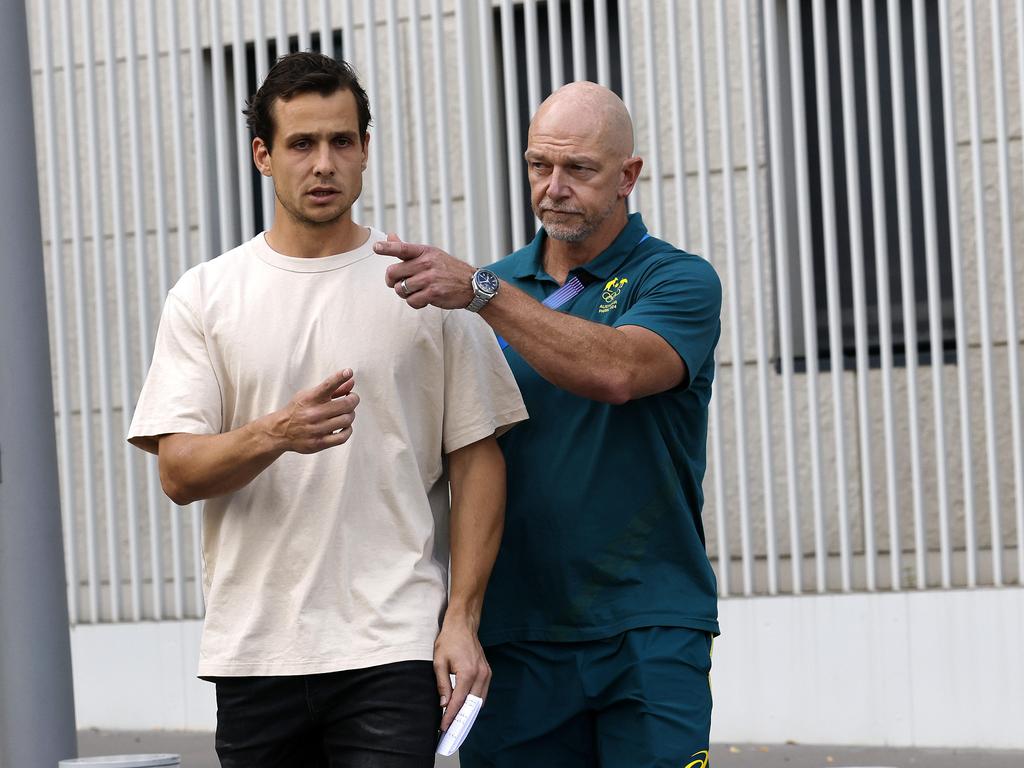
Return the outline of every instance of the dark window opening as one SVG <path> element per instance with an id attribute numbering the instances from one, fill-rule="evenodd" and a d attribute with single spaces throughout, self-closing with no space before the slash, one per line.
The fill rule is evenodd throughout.
<path id="1" fill-rule="evenodd" d="M 917 362 L 926 365 L 932 363 L 929 322 L 925 240 L 924 195 L 920 146 L 921 131 L 930 131 L 933 154 L 928 160 L 934 173 L 939 287 L 941 298 L 941 362 L 955 362 L 956 354 L 945 146 L 938 9 L 936 4 L 925 4 L 928 83 L 919 83 L 915 66 L 914 16 L 910 0 L 878 0 L 876 7 L 878 61 L 885 218 L 893 363 L 905 366 L 907 350 L 903 311 L 895 145 L 895 122 L 892 107 L 891 54 L 887 16 L 889 2 L 900 2 L 903 57 L 902 78 L 907 137 L 907 159 L 913 286 Z M 830 2 L 826 7 L 832 150 L 836 206 L 837 260 L 840 288 L 843 368 L 854 369 L 856 357 L 851 262 L 851 225 L 847 193 L 846 156 L 844 147 L 838 9 Z M 881 360 L 876 265 L 875 223 L 872 199 L 868 109 L 862 2 L 851 2 L 851 22 L 860 199 L 869 362 L 877 368 Z M 831 366 L 826 284 L 823 191 L 820 178 L 821 154 L 818 133 L 812 2 L 801 3 L 801 26 L 813 252 L 818 361 L 823 371 Z M 928 88 L 931 112 L 927 116 L 918 114 L 918 88 Z M 807 368 L 802 336 L 795 340 L 797 371 Z M 791 259 L 795 267 L 799 258 L 794 247 Z M 802 327 L 802 317 L 794 317 L 797 327 Z M 800 313 L 798 300 L 793 311 Z"/>

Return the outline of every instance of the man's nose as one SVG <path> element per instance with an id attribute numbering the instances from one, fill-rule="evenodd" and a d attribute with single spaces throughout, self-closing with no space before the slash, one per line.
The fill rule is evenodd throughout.
<path id="1" fill-rule="evenodd" d="M 329 145 L 325 144 L 318 148 L 315 160 L 314 173 L 317 176 L 330 176 L 334 174 L 334 165 Z"/>
<path id="2" fill-rule="evenodd" d="M 565 183 L 566 181 L 563 177 L 563 172 L 557 167 L 553 167 L 548 178 L 548 184 L 547 195 L 553 199 L 563 199 L 569 196 L 569 186 Z"/>

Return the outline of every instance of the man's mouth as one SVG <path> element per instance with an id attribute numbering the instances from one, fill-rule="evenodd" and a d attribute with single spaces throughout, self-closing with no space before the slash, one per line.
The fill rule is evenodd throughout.
<path id="1" fill-rule="evenodd" d="M 316 199 L 327 199 L 339 193 L 339 189 L 319 187 L 310 190 L 309 194 Z"/>

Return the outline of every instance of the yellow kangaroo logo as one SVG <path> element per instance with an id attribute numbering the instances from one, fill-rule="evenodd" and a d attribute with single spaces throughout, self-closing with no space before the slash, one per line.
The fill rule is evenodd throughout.
<path id="1" fill-rule="evenodd" d="M 709 750 L 704 750 L 694 753 L 691 757 L 696 758 L 682 768 L 707 768 L 709 759 Z"/>
<path id="2" fill-rule="evenodd" d="M 605 302 L 612 302 L 616 298 L 623 288 L 628 282 L 628 278 L 620 278 L 614 277 L 606 283 L 602 295 Z"/>

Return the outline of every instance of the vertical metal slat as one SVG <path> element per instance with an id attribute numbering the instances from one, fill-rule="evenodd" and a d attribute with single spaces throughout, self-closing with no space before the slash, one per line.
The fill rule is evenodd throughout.
<path id="1" fill-rule="evenodd" d="M 607 0 L 595 0 L 594 7 L 596 51 L 598 72 L 598 84 L 611 88 L 608 17 L 607 6 Z"/>
<path id="2" fill-rule="evenodd" d="M 579 81 L 587 79 L 586 66 L 585 25 L 583 4 L 582 0 L 572 0 L 570 4 L 570 18 L 572 43 L 573 81 Z M 549 3 L 550 8 L 558 8 L 560 3 Z"/>
<path id="3" fill-rule="evenodd" d="M 852 579 L 847 490 L 847 467 L 843 379 L 844 375 L 843 346 L 837 253 L 838 241 L 833 155 L 828 41 L 824 0 L 814 0 L 812 12 L 819 157 L 825 255 L 827 324 L 830 354 L 830 377 L 832 393 L 834 446 L 836 453 L 836 500 L 840 558 L 840 584 L 844 592 L 851 591 Z"/>
<path id="4" fill-rule="evenodd" d="M 561 3 L 547 3 L 548 40 L 549 44 L 548 49 L 551 86 L 552 93 L 565 83 L 563 60 L 563 34 L 561 8 Z M 574 52 L 575 50 L 575 28 L 572 28 Z M 486 11 L 480 11 L 481 17 L 487 15 Z"/>
<path id="5" fill-rule="evenodd" d="M 770 283 L 765 277 L 761 239 L 762 232 L 759 175 L 756 143 L 757 135 L 753 89 L 754 75 L 752 51 L 751 18 L 753 14 L 749 0 L 743 0 L 739 12 L 741 65 L 742 69 L 745 152 L 749 202 L 751 257 L 751 271 L 755 288 L 753 292 L 757 359 L 757 385 L 761 438 L 761 465 L 764 500 L 762 506 L 764 515 L 767 580 L 768 594 L 778 594 L 778 559 L 775 524 L 773 447 L 769 391 L 769 369 L 770 363 L 767 338 L 767 320 L 761 286 Z"/>
<path id="6" fill-rule="evenodd" d="M 441 210 L 441 242 L 444 249 L 450 251 L 454 244 L 450 173 L 449 162 L 450 152 L 449 148 L 447 76 L 444 48 L 444 19 L 441 0 L 433 0 L 431 16 L 431 23 L 435 85 L 435 111 L 437 118 L 437 159 L 438 165 L 439 203 Z M 513 205 L 513 221 L 515 216 L 515 209 Z"/>
<path id="7" fill-rule="evenodd" d="M 1002 40 L 1003 24 L 1000 0 L 991 0 L 991 12 L 997 140 L 1000 216 L 1003 262 L 1003 279 L 1006 310 L 1006 338 L 1009 390 L 1011 409 L 1012 464 L 1017 530 L 1017 547 L 1018 583 L 1024 583 L 1024 531 L 1021 524 L 1024 519 L 1024 445 L 1021 432 L 1021 389 L 1019 367 L 1019 332 L 1017 326 L 1015 290 L 1015 264 L 1012 196 L 1010 184 L 1010 165 L 1006 108 L 1003 48 Z M 1002 540 L 993 537 L 993 549 L 1003 550 Z"/>
<path id="8" fill-rule="evenodd" d="M 949 222 L 953 297 L 955 309 L 954 325 L 956 337 L 962 479 L 964 500 L 963 507 L 965 538 L 966 578 L 967 586 L 974 587 L 977 582 L 976 516 L 974 498 L 974 475 L 971 434 L 971 400 L 974 392 L 969 379 L 968 359 L 969 347 L 966 324 L 966 297 L 964 287 L 964 269 L 960 223 L 960 196 L 956 130 L 950 23 L 948 0 L 940 0 L 940 36 L 942 71 L 942 90 Z"/>
<path id="9" fill-rule="evenodd" d="M 500 171 L 501 159 L 496 133 L 496 120 L 495 87 L 498 80 L 495 63 L 493 22 L 491 8 L 480 10 L 478 17 L 478 34 L 480 42 L 480 70 L 483 98 L 482 105 L 485 161 L 486 165 L 489 235 L 489 253 L 483 264 L 501 258 L 505 250 L 502 229 L 507 207 L 501 202 L 500 185 Z"/>
<path id="10" fill-rule="evenodd" d="M 795 410 L 793 386 L 794 369 L 793 358 L 793 333 L 789 309 L 791 305 L 789 260 L 790 238 L 787 218 L 790 204 L 782 170 L 786 164 L 782 138 L 782 114 L 781 73 L 777 9 L 775 0 L 763 0 L 766 82 L 768 93 L 770 163 L 776 281 L 776 313 L 779 326 L 779 352 L 782 375 L 783 425 L 785 443 L 791 579 L 792 594 L 801 594 L 803 590 L 801 530 L 799 500 L 796 471 Z"/>
<path id="11" fill-rule="evenodd" d="M 151 530 L 151 548 L 160 553 L 159 559 L 162 563 L 162 521 L 161 510 L 169 510 L 172 551 L 172 568 L 174 616 L 181 619 L 184 614 L 184 595 L 183 574 L 181 568 L 181 528 L 180 509 L 165 498 L 158 496 L 152 505 Z M 152 187 L 155 203 L 155 228 L 158 274 L 158 287 L 161 299 L 166 297 L 170 287 L 167 210 L 165 193 L 166 185 L 163 152 L 155 150 L 152 165 L 153 172 Z M 162 147 L 163 110 L 159 94 L 161 82 L 159 70 L 159 53 L 155 1 L 149 0 L 145 6 L 147 41 L 147 65 L 150 93 L 150 141 L 152 147 Z"/>
<path id="12" fill-rule="evenodd" d="M 993 371 L 993 344 L 991 328 L 987 261 L 988 257 L 984 195 L 983 168 L 981 153 L 982 138 L 977 57 L 975 7 L 971 2 L 965 5 L 965 35 L 967 47 L 969 117 L 970 121 L 977 270 L 982 360 L 984 416 L 986 435 L 986 456 L 988 468 L 989 503 L 992 549 L 992 577 L 994 585 L 1000 586 L 1003 580 L 1002 568 L 1001 528 L 998 471 L 998 455 L 995 437 L 995 413 Z"/>
<path id="13" fill-rule="evenodd" d="M 70 209 L 72 262 L 75 301 L 76 345 L 78 360 L 78 391 L 80 399 L 82 480 L 85 518 L 89 616 L 92 622 L 101 621 L 98 556 L 98 537 L 96 529 L 96 508 L 92 436 L 91 362 L 87 310 L 85 262 L 83 243 L 82 203 L 78 173 L 70 173 L 61 184 L 68 189 Z M 72 34 L 70 0 L 64 0 L 61 7 L 61 21 L 64 62 L 65 131 L 67 136 L 74 136 L 78 130 L 77 91 L 75 81 L 74 40 Z M 80 163 L 77 142 L 67 142 L 68 168 L 77 169 Z"/>
<path id="14" fill-rule="evenodd" d="M 516 76 L 516 54 L 512 0 L 502 0 L 501 12 L 503 84 L 504 88 L 506 127 L 506 154 L 508 170 L 512 236 L 512 246 L 515 251 L 524 245 L 524 236 L 525 218 L 521 206 L 523 191 L 521 176 L 521 158 L 520 154 L 521 140 L 519 127 Z"/>
<path id="15" fill-rule="evenodd" d="M 840 0 L 838 7 L 838 26 L 840 49 L 843 136 L 848 214 L 854 323 L 858 443 L 860 454 L 861 507 L 863 520 L 865 574 L 865 586 L 870 592 L 876 588 L 877 580 L 876 572 L 877 566 L 874 514 L 872 457 L 871 406 L 868 390 L 870 372 L 868 354 L 867 309 L 864 268 L 865 256 L 860 178 L 861 161 L 858 145 L 856 104 L 850 0 Z"/>
<path id="16" fill-rule="evenodd" d="M 366 85 L 372 102 L 379 105 L 382 101 L 378 75 L 375 7 L 375 0 L 364 0 L 364 32 L 366 40 L 367 81 Z M 374 143 L 370 142 L 369 163 L 371 179 L 373 226 L 379 230 L 385 230 L 385 196 L 382 161 L 380 151 L 374 150 Z"/>
<path id="17" fill-rule="evenodd" d="M 644 41 L 646 77 L 646 97 L 648 132 L 648 163 L 652 193 L 652 222 L 654 231 L 660 235 L 664 235 L 659 126 L 659 104 L 657 84 L 657 69 L 655 52 L 654 20 L 651 0 L 647 0 L 643 7 Z"/>
<path id="18" fill-rule="evenodd" d="M 668 18 L 667 22 L 668 36 L 669 85 L 672 117 L 672 137 L 674 152 L 673 180 L 676 199 L 676 218 L 679 223 L 678 237 L 682 248 L 688 248 L 690 241 L 686 187 L 687 181 L 686 167 L 685 124 L 683 115 L 680 73 L 683 67 L 680 59 L 679 44 L 680 38 L 678 21 L 677 4 L 669 3 L 666 7 Z"/>
<path id="19" fill-rule="evenodd" d="M 50 306 L 53 313 L 54 354 L 56 359 L 56 393 L 59 416 L 58 431 L 61 468 L 61 499 L 70 624 L 76 624 L 80 621 L 77 531 L 76 474 L 71 443 L 69 369 L 67 358 L 67 322 L 65 314 L 66 303 L 64 286 L 63 247 L 63 216 L 57 170 L 61 165 L 57 135 L 57 119 L 51 35 L 50 0 L 40 2 L 39 29 L 43 100 L 43 127 L 45 134 L 46 183 L 50 229 L 50 277 L 53 297 Z"/>
<path id="20" fill-rule="evenodd" d="M 109 350 L 105 269 L 106 254 L 101 183 L 98 153 L 89 152 L 89 196 L 91 200 L 91 224 L 93 243 L 93 298 L 95 306 L 95 340 L 98 366 L 103 479 L 107 554 L 107 573 L 110 596 L 108 606 L 110 621 L 119 621 L 121 616 L 120 548 L 117 499 L 114 475 L 115 452 L 113 435 L 112 390 L 110 379 L 111 367 Z M 88 147 L 99 147 L 98 111 L 95 73 L 97 61 L 93 37 L 91 5 L 82 15 L 82 29 L 86 110 L 88 114 L 86 132 Z"/>
<path id="21" fill-rule="evenodd" d="M 232 39 L 231 49 L 234 98 L 233 104 L 236 168 L 238 191 L 237 205 L 240 210 L 240 221 L 241 231 L 237 243 L 231 243 L 230 247 L 250 240 L 255 234 L 254 211 L 254 200 L 251 182 L 252 155 L 250 135 L 240 106 L 249 95 L 247 81 L 247 64 L 244 23 L 241 0 L 233 0 Z"/>
<path id="22" fill-rule="evenodd" d="M 133 206 L 133 233 L 135 241 L 136 291 L 141 364 L 140 370 L 148 371 L 150 366 L 153 337 L 149 315 L 151 309 L 148 282 L 149 266 L 143 185 L 144 178 L 141 139 L 138 71 L 138 54 L 136 42 L 137 29 L 134 2 L 125 0 L 125 24 L 129 103 L 130 170 Z M 159 482 L 156 475 L 155 457 L 145 456 L 148 519 L 150 527 L 150 569 L 153 606 L 151 617 L 163 618 L 162 570 L 158 536 L 160 499 Z"/>
<path id="23" fill-rule="evenodd" d="M 413 141 L 419 216 L 419 224 L 417 236 L 420 242 L 428 243 L 432 241 L 431 228 L 431 201 L 428 159 L 428 149 L 426 121 L 426 105 L 423 82 L 426 65 L 423 59 L 421 39 L 421 31 L 422 21 L 419 0 L 410 0 L 410 34 L 412 67 L 412 87 L 414 130 L 417 138 Z"/>
<path id="24" fill-rule="evenodd" d="M 798 234 L 804 350 L 806 366 L 805 374 L 808 406 L 810 461 L 813 507 L 813 525 L 815 548 L 815 575 L 817 592 L 823 592 L 827 589 L 826 573 L 827 553 L 824 534 L 824 518 L 821 464 L 818 381 L 818 347 L 816 323 L 810 206 L 808 150 L 804 101 L 805 95 L 800 9 L 800 4 L 794 0 L 789 0 L 787 10 L 790 65 L 791 108 L 793 124 L 796 174 Z"/>
<path id="25" fill-rule="evenodd" d="M 933 412 L 935 436 L 936 486 L 938 497 L 938 517 L 940 544 L 940 580 L 944 587 L 951 586 L 951 549 L 950 544 L 946 441 L 945 437 L 946 423 L 944 397 L 944 363 L 941 294 L 938 258 L 938 229 L 936 207 L 933 148 L 930 121 L 932 110 L 929 89 L 930 84 L 925 7 L 922 0 L 913 0 L 914 54 L 918 101 L 917 110 L 922 119 L 917 138 L 920 152 L 921 180 L 924 214 L 926 273 L 928 304 L 928 319 L 932 381 Z M 924 589 L 928 584 L 918 583 L 918 589 Z"/>
<path id="26" fill-rule="evenodd" d="M 542 99 L 540 77 L 539 33 L 537 11 L 537 0 L 522 0 L 525 30 L 528 110 L 530 118 L 539 105 Z"/>
<path id="27" fill-rule="evenodd" d="M 751 535 L 747 461 L 747 422 L 744 380 L 745 364 L 743 345 L 742 303 L 740 299 L 739 265 L 737 255 L 734 174 L 731 131 L 720 130 L 723 185 L 723 210 L 726 240 L 726 268 L 728 272 L 728 319 L 730 328 L 733 381 L 733 401 L 735 424 L 735 442 L 736 472 L 739 489 L 739 517 L 742 561 L 743 593 L 749 596 L 754 592 L 753 552 Z M 731 91 L 728 70 L 725 3 L 716 3 L 716 54 L 719 95 L 720 126 L 732 126 L 730 105 Z"/>
<path id="28" fill-rule="evenodd" d="M 878 67 L 877 20 L 875 0 L 864 0 L 863 19 L 865 74 L 869 122 L 869 134 L 872 195 L 872 218 L 874 230 L 874 256 L 882 382 L 882 395 L 890 556 L 890 585 L 893 590 L 901 589 L 902 556 L 900 538 L 900 509 L 897 497 L 892 375 L 894 366 L 890 301 L 886 196 L 881 125 L 880 72 Z"/>
<path id="29" fill-rule="evenodd" d="M 404 93 L 402 74 L 403 60 L 399 37 L 397 0 L 388 0 L 386 29 L 387 33 L 389 64 L 389 81 L 392 110 L 390 125 L 390 131 L 392 139 L 393 191 L 395 202 L 395 228 L 402 238 L 408 238 L 408 230 L 406 216 L 407 207 L 405 155 L 405 117 L 402 101 Z"/>
<path id="30" fill-rule="evenodd" d="M 709 262 L 714 263 L 713 240 L 711 214 L 710 171 L 706 138 L 707 134 L 707 119 L 700 5 L 701 0 L 691 0 L 691 42 L 694 54 L 695 100 L 697 148 L 700 194 L 701 236 L 701 253 Z M 715 505 L 719 571 L 718 576 L 720 596 L 730 595 L 730 576 L 731 554 L 727 526 L 727 511 L 725 501 L 724 469 L 720 398 L 713 397 L 710 404 L 710 441 L 715 470 L 714 475 Z"/>

